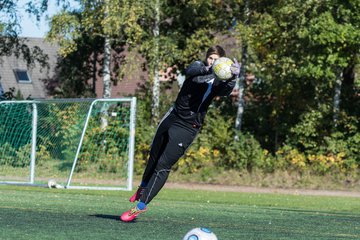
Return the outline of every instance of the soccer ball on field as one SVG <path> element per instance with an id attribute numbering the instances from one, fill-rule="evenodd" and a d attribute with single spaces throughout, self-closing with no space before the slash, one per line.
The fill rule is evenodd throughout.
<path id="1" fill-rule="evenodd" d="M 217 59 L 214 61 L 212 68 L 216 76 L 221 80 L 227 80 L 231 78 L 232 77 L 231 66 L 231 65 L 235 63 L 230 59 L 226 57 L 221 57 Z"/>
<path id="2" fill-rule="evenodd" d="M 48 182 L 48 187 L 51 188 L 65 188 L 61 185 L 59 183 L 58 185 L 55 179 L 49 179 Z"/>
<path id="3" fill-rule="evenodd" d="M 217 240 L 217 238 L 215 234 L 210 230 L 206 228 L 200 227 L 202 228 L 195 228 L 191 230 L 184 236 L 183 240 Z"/>
<path id="4" fill-rule="evenodd" d="M 51 188 L 56 188 L 56 186 L 57 184 L 55 179 L 49 179 L 48 182 L 48 187 Z"/>

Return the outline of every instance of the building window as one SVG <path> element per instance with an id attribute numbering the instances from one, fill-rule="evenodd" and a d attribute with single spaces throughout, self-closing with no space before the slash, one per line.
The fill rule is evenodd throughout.
<path id="1" fill-rule="evenodd" d="M 27 70 L 15 69 L 14 70 L 14 71 L 16 78 L 19 83 L 31 83 L 31 79 L 29 75 L 28 74 Z"/>

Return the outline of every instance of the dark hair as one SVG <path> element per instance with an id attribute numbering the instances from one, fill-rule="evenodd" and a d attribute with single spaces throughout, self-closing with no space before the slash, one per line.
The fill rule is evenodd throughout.
<path id="1" fill-rule="evenodd" d="M 217 45 L 216 46 L 210 47 L 207 51 L 206 56 L 206 60 L 210 55 L 214 54 L 218 55 L 220 57 L 224 57 L 226 56 L 226 52 L 225 51 L 221 46 Z"/>

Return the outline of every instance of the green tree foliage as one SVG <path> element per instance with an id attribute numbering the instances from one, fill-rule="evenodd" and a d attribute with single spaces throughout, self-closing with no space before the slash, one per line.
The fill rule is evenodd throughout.
<path id="1" fill-rule="evenodd" d="M 192 0 L 184 1 L 178 1 L 168 0 L 163 8 L 165 22 L 163 27 L 161 36 L 168 36 L 168 41 L 170 40 L 176 47 L 177 51 L 171 51 L 174 60 L 170 62 L 178 67 L 182 72 L 187 65 L 195 60 L 202 59 L 204 58 L 204 53 L 209 46 L 213 45 L 216 41 L 215 37 L 224 34 L 228 34 L 229 30 L 232 26 L 234 18 L 241 13 L 239 10 L 241 1 L 220 1 L 216 0 L 208 1 L 204 0 L 196 1 Z M 170 59 L 164 59 L 167 63 Z"/>
<path id="2" fill-rule="evenodd" d="M 207 48 L 214 43 L 214 37 L 228 30 L 232 25 L 233 18 L 238 13 L 239 1 L 192 1 L 175 1 L 169 0 L 160 1 L 160 21 L 159 52 L 154 52 L 155 40 L 153 31 L 156 18 L 155 11 L 155 1 L 131 1 L 127 0 L 105 1 L 88 0 L 81 2 L 79 8 L 75 9 L 64 8 L 62 12 L 54 16 L 51 21 L 51 29 L 47 36 L 48 40 L 59 41 L 61 48 L 61 54 L 65 56 L 77 50 L 79 39 L 85 37 L 90 38 L 110 36 L 115 45 L 127 45 L 140 51 L 150 65 L 157 59 L 160 59 L 160 66 L 165 67 L 176 65 L 181 70 L 189 63 L 202 57 Z"/>
<path id="3" fill-rule="evenodd" d="M 139 18 L 144 10 L 142 5 L 142 1 L 119 0 L 115 1 L 101 1 L 90 0 L 79 2 L 79 6 L 75 9 L 66 7 L 58 14 L 52 17 L 51 22 L 51 28 L 47 36 L 47 40 L 59 42 L 61 48 L 60 52 L 64 57 L 78 49 L 79 38 L 80 39 L 85 36 L 88 38 L 104 37 L 108 37 L 116 41 L 120 45 L 136 43 L 138 42 L 142 32 L 138 22 Z"/>
<path id="4" fill-rule="evenodd" d="M 203 55 L 206 48 L 214 43 L 214 37 L 230 27 L 236 10 L 236 0 L 229 3 L 222 1 L 159 1 L 135 1 L 122 0 L 112 1 L 84 1 L 79 4 L 79 8 L 75 9 L 64 8 L 62 12 L 53 17 L 51 23 L 51 29 L 47 37 L 49 40 L 59 42 L 61 47 L 60 52 L 64 57 L 84 49 L 79 49 L 86 38 L 92 42 L 101 41 L 106 37 L 112 39 L 113 48 L 127 46 L 131 50 L 137 50 L 146 58 L 146 68 L 150 74 L 149 79 L 153 79 L 152 76 L 155 65 L 159 68 L 165 70 L 170 66 L 175 66 L 174 71 L 178 69 L 182 71 L 187 64 Z M 122 76 L 123 71 L 120 65 L 118 72 L 118 77 Z M 157 26 L 159 30 L 159 35 L 155 37 L 154 30 Z M 70 82 L 75 82 L 76 77 L 72 77 Z M 82 86 L 83 81 L 79 84 L 69 84 Z M 155 10 L 160 7 L 160 14 Z M 86 89 L 80 87 L 80 92 Z"/>
<path id="5" fill-rule="evenodd" d="M 125 50 L 125 46 L 130 47 L 134 47 L 139 42 L 142 35 L 142 31 L 138 22 L 141 18 L 144 9 L 141 1 L 117 0 L 119 1 L 81 1 L 76 8 L 70 8 L 66 5 L 60 13 L 54 16 L 51 20 L 51 28 L 46 38 L 51 41 L 57 41 L 60 45 L 60 54 L 65 57 L 59 66 L 59 77 L 53 80 L 56 84 L 48 84 L 49 89 L 57 85 L 58 95 L 63 97 L 84 96 L 92 96 L 95 92 L 96 76 L 103 76 L 107 81 L 110 77 L 114 84 L 123 76 L 124 71 L 121 67 L 121 64 L 125 64 L 124 58 L 112 68 L 110 73 L 104 69 L 99 69 L 97 65 L 108 67 L 105 63 L 109 62 L 110 56 L 105 54 L 109 51 L 104 51 L 104 43 L 109 41 L 113 50 L 118 54 Z M 108 81 L 105 82 L 106 93 L 110 92 Z M 88 85 L 88 79 L 93 79 L 91 90 Z"/>
<path id="6" fill-rule="evenodd" d="M 247 69 L 248 73 L 254 73 L 256 77 L 254 81 L 247 81 L 247 88 L 245 94 L 246 104 L 244 116 L 243 132 L 239 137 L 239 141 L 234 141 L 235 106 L 231 101 L 213 104 L 201 133 L 185 156 L 179 163 L 178 170 L 184 172 L 193 172 L 207 167 L 219 169 L 253 170 L 258 168 L 270 173 L 277 169 L 303 171 L 312 170 L 316 173 L 325 174 L 332 171 L 347 172 L 358 168 L 360 161 L 358 156 L 360 107 L 359 100 L 359 79 L 355 77 L 356 68 L 359 58 L 359 36 L 360 6 L 359 1 L 271 1 L 263 0 L 249 1 L 249 16 L 244 15 L 244 1 L 194 0 L 181 1 L 167 0 L 160 1 L 160 21 L 157 23 L 156 8 L 156 1 L 81 1 L 79 9 L 73 10 L 66 9 L 52 19 L 52 28 L 48 37 L 60 41 L 63 55 L 72 58 L 67 65 L 79 58 L 81 53 L 88 57 L 94 49 L 98 48 L 105 37 L 110 35 L 114 46 L 129 46 L 129 50 L 138 50 L 146 60 L 145 69 L 150 70 L 157 60 L 161 68 L 176 66 L 175 70 L 182 72 L 189 63 L 202 58 L 207 48 L 217 42 L 217 36 L 235 33 L 236 41 L 247 43 L 249 55 Z M 156 126 L 151 121 L 151 83 L 147 82 L 138 94 L 136 158 L 135 169 L 140 169 L 147 159 L 147 153 Z M 338 121 L 335 128 L 333 121 L 333 103 L 337 79 L 343 75 L 341 89 L 341 102 Z M 167 95 L 171 88 L 175 94 L 178 87 L 164 85 L 160 97 L 160 112 L 164 113 L 177 94 Z M 68 86 L 80 86 L 80 92 L 74 92 L 74 96 L 86 90 L 83 78 L 81 84 Z M 159 36 L 155 38 L 153 33 L 155 24 L 159 24 Z M 245 16 L 249 19 L 248 25 L 243 24 Z M 76 69 L 86 69 L 76 65 Z M 73 72 L 80 74 L 79 70 Z"/>
<path id="7" fill-rule="evenodd" d="M 255 132 L 262 135 L 263 142 L 270 138 L 270 148 L 275 149 L 286 140 L 290 129 L 301 121 L 300 117 L 312 110 L 321 111 L 323 118 L 320 118 L 322 131 L 328 136 L 332 131 L 332 125 L 329 119 L 332 114 L 332 108 L 335 82 L 340 73 L 347 71 L 353 72 L 354 67 L 358 60 L 360 46 L 359 41 L 359 14 L 360 6 L 358 1 L 277 1 L 273 2 L 265 1 L 252 1 L 251 9 L 252 13 L 250 26 L 246 29 L 239 25 L 239 30 L 247 34 L 254 53 L 255 65 L 254 70 L 258 78 L 261 79 L 253 89 L 256 96 L 249 102 L 250 108 L 266 108 L 265 114 L 260 114 L 259 122 L 252 124 L 248 121 L 248 126 Z M 352 102 L 358 102 L 359 98 L 356 93 L 360 89 L 355 87 L 354 76 L 351 80 L 345 77 L 343 89 L 352 89 L 344 91 L 341 97 L 344 115 L 358 113 L 358 109 L 350 112 L 347 106 L 349 104 L 356 109 Z M 323 135 L 316 131 L 317 137 L 322 139 Z M 248 112 L 248 118 L 252 118 L 252 114 Z M 264 137 L 264 133 L 268 133 L 268 137 Z"/>

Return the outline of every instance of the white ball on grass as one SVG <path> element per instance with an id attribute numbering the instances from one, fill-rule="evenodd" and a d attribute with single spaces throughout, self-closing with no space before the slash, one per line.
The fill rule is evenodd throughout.
<path id="1" fill-rule="evenodd" d="M 183 240 L 217 240 L 217 237 L 210 229 L 202 227 L 198 227 L 200 228 L 195 228 L 191 230 L 184 236 Z"/>
<path id="2" fill-rule="evenodd" d="M 48 187 L 51 188 L 56 188 L 56 186 L 57 184 L 55 179 L 49 179 L 48 182 Z"/>

